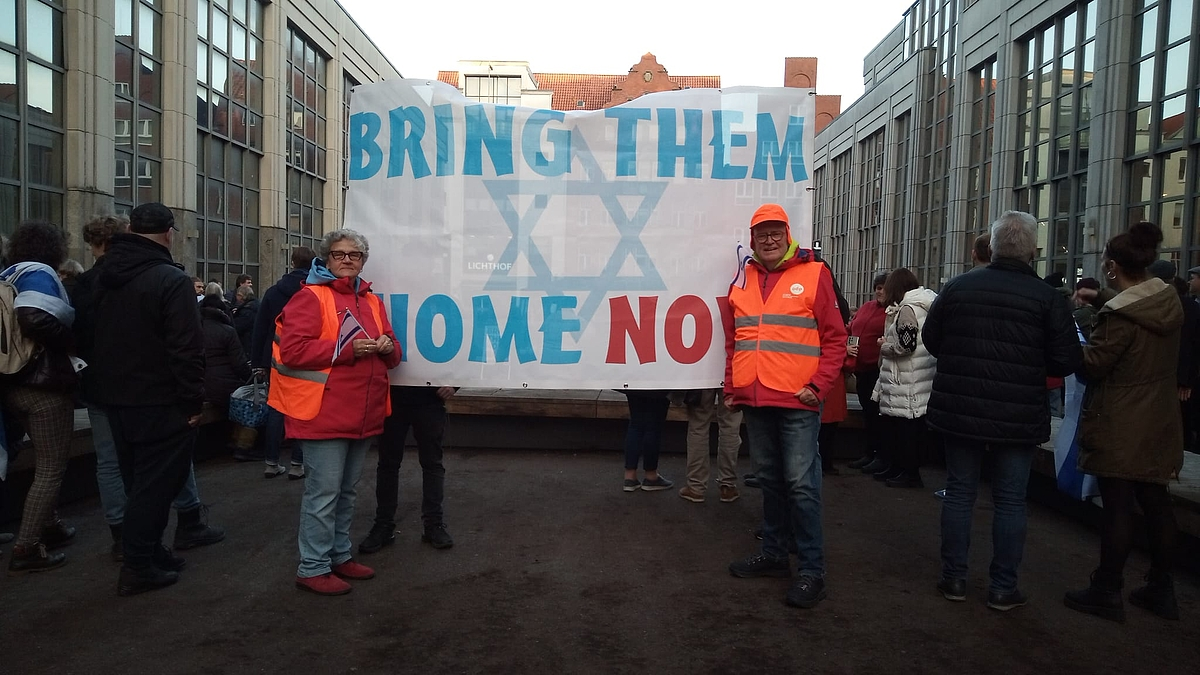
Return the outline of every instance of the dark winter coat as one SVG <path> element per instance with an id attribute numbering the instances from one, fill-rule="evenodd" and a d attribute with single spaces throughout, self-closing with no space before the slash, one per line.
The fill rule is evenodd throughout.
<path id="1" fill-rule="evenodd" d="M 234 327 L 222 309 L 209 306 L 201 306 L 201 314 L 204 337 L 205 365 L 205 400 L 221 411 L 227 411 L 231 393 L 250 379 L 251 371 Z"/>
<path id="2" fill-rule="evenodd" d="M 1200 324 L 1200 305 L 1190 298 L 1182 297 L 1181 303 L 1184 314 L 1184 321 L 1182 327 L 1177 369 L 1177 382 L 1180 387 L 1195 388 L 1200 381 Z"/>
<path id="3" fill-rule="evenodd" d="M 1084 360 L 1081 372 L 1087 383 L 1081 412 L 1079 469 L 1097 476 L 1164 484 L 1179 473 L 1183 462 L 1183 439 L 1177 389 L 1176 369 L 1183 311 L 1175 290 L 1157 278 L 1152 278 L 1120 293 L 1100 310 L 1090 343 L 1084 347 Z"/>
<path id="4" fill-rule="evenodd" d="M 988 442 L 1010 444 L 1040 444 L 1050 437 L 1050 419 L 1046 396 L 1046 377 L 1063 377 L 1077 370 L 1082 357 L 1078 336 L 1067 299 L 1038 278 L 1029 265 L 1015 259 L 997 258 L 988 266 L 951 279 L 932 306 L 922 332 L 925 346 L 938 360 L 926 421 L 928 426 L 946 434 Z"/>
<path id="5" fill-rule="evenodd" d="M 275 335 L 275 323 L 282 310 L 296 293 L 300 290 L 309 274 L 308 270 L 296 269 L 283 277 L 265 292 L 257 309 L 248 355 L 253 368 L 269 369 L 271 365 L 273 340 Z"/>
<path id="6" fill-rule="evenodd" d="M 96 295 L 94 321 L 93 361 L 88 364 L 96 383 L 96 403 L 117 406 L 147 406 L 178 405 L 189 415 L 199 414 L 204 400 L 204 340 L 192 280 L 173 260 L 167 248 L 147 238 L 132 234 L 116 234 L 112 239 L 99 275 L 99 291 Z"/>
<path id="7" fill-rule="evenodd" d="M 244 353 L 248 359 L 251 352 L 253 334 L 259 309 L 259 302 L 256 298 L 239 305 L 233 309 L 232 324 L 235 329 Z"/>
<path id="8" fill-rule="evenodd" d="M 95 400 L 95 371 L 90 365 L 94 360 L 94 342 L 96 299 L 99 291 L 99 277 L 106 257 L 99 257 L 91 268 L 77 277 L 73 288 L 70 292 L 71 302 L 76 311 L 75 321 L 71 327 L 75 343 L 76 354 L 90 366 L 80 372 L 80 396 L 87 403 Z"/>

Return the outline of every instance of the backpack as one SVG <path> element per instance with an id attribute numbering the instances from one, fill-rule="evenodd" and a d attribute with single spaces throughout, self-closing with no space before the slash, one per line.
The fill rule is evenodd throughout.
<path id="1" fill-rule="evenodd" d="M 0 278 L 0 374 L 16 374 L 32 361 L 38 349 L 34 342 L 23 335 L 17 320 L 15 301 L 17 290 L 11 282 Z"/>

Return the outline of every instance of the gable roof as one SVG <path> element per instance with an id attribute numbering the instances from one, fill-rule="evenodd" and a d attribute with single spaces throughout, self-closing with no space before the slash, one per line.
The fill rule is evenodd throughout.
<path id="1" fill-rule="evenodd" d="M 603 109 L 610 104 L 613 89 L 627 80 L 628 74 L 616 75 L 561 73 L 533 73 L 540 91 L 553 91 L 551 109 L 563 111 Z M 669 80 L 675 85 L 676 89 L 699 88 L 720 88 L 720 76 L 668 76 Z M 438 71 L 438 80 L 457 87 L 459 83 L 459 71 Z"/>

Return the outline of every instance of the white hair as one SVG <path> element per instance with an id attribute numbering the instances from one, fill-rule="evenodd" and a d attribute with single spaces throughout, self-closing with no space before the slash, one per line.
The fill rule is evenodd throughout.
<path id="1" fill-rule="evenodd" d="M 369 244 L 366 238 L 355 230 L 349 229 L 340 229 L 326 233 L 318 246 L 318 250 L 319 256 L 323 259 L 327 259 L 329 255 L 332 245 L 340 241 L 347 240 L 351 241 L 355 246 L 363 255 L 364 263 L 369 256 Z"/>
<path id="2" fill-rule="evenodd" d="M 1037 253 L 1037 222 L 1031 214 L 1019 211 L 1006 211 L 992 224 L 990 232 L 990 246 L 994 258 L 1013 258 L 1026 262 L 1033 260 Z"/>

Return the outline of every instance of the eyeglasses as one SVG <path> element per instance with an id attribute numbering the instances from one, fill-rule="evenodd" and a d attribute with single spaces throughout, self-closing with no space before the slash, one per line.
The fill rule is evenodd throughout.
<path id="1" fill-rule="evenodd" d="M 355 251 L 330 251 L 329 255 L 333 260 L 340 261 L 348 259 L 354 262 L 358 262 L 362 260 L 364 256 L 363 252 Z"/>
<path id="2" fill-rule="evenodd" d="M 769 241 L 774 242 L 779 242 L 783 241 L 787 233 L 783 231 L 778 231 L 776 232 L 770 232 L 756 233 L 754 236 L 755 241 L 761 243 L 765 243 Z"/>

